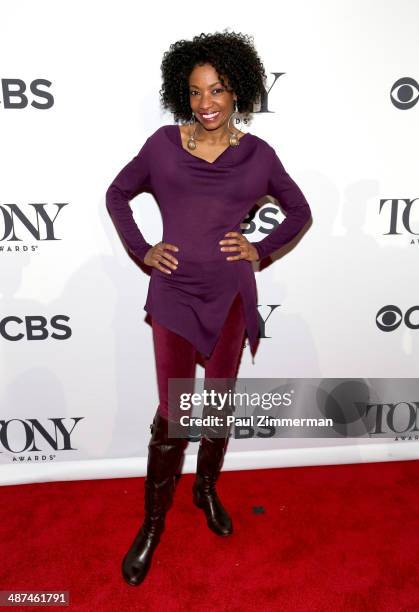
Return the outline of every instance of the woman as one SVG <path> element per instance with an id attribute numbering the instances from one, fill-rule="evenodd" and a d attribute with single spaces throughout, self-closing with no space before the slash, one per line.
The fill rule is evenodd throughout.
<path id="1" fill-rule="evenodd" d="M 117 175 L 106 193 L 107 208 L 128 249 L 152 269 L 145 309 L 151 316 L 159 395 L 159 405 L 152 424 L 145 484 L 145 512 L 144 521 L 122 562 L 122 574 L 127 583 L 136 586 L 144 580 L 164 527 L 165 515 L 172 502 L 175 481 L 188 439 L 168 436 L 169 422 L 176 422 L 177 414 L 169 413 L 168 380 L 174 377 L 194 381 L 197 352 L 204 358 L 205 379 L 235 380 L 247 331 L 253 359 L 258 339 L 257 291 L 252 262 L 268 256 L 296 236 L 310 217 L 310 208 L 302 192 L 286 172 L 274 150 L 266 141 L 248 132 L 244 134 L 233 125 L 232 117 L 236 111 L 248 117 L 264 91 L 266 75 L 250 36 L 224 31 L 175 42 L 163 56 L 161 102 L 184 125 L 164 125 L 149 136 L 137 155 Z M 214 430 L 214 436 L 202 434 L 197 459 L 197 474 L 193 489 L 193 501 L 205 514 L 208 526 L 219 536 L 232 534 L 232 521 L 222 504 L 215 489 L 229 437 Z M 249 242 L 240 231 L 240 224 L 258 200 L 267 194 L 277 198 L 286 212 L 286 218 L 274 231 L 259 242 Z M 157 199 L 163 217 L 163 239 L 154 246 L 147 242 L 133 219 L 129 201 L 143 190 L 149 190 Z"/>

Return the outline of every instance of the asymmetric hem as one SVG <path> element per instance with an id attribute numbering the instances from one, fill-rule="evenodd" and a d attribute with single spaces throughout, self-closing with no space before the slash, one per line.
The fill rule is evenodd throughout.
<path id="1" fill-rule="evenodd" d="M 262 240 L 253 243 L 261 260 L 288 242 L 301 230 L 310 217 L 311 211 L 301 190 L 286 172 L 275 151 L 266 141 L 248 132 L 240 138 L 238 147 L 229 146 L 211 163 L 189 152 L 183 147 L 179 126 L 174 124 L 159 127 L 146 141 L 137 155 L 120 171 L 106 192 L 106 204 L 112 218 L 128 249 L 143 261 L 151 245 L 145 239 L 133 218 L 130 200 L 144 190 L 151 191 L 157 200 L 163 219 L 163 241 L 178 246 L 178 251 L 167 251 L 178 259 L 177 269 L 167 274 L 152 266 L 147 296 L 144 308 L 157 322 L 189 340 L 206 359 L 211 355 L 237 292 L 241 294 L 246 324 L 246 330 L 253 362 L 259 336 L 259 317 L 257 307 L 257 287 L 252 262 L 243 259 L 232 261 L 225 259 L 236 253 L 221 250 L 219 243 L 229 231 L 241 232 L 241 224 L 257 201 L 268 194 L 279 201 L 286 214 L 284 221 Z"/>

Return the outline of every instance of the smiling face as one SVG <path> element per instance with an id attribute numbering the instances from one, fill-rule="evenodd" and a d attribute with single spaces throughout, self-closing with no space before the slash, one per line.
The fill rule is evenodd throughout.
<path id="1" fill-rule="evenodd" d="M 234 101 L 236 98 L 233 92 L 220 82 L 218 74 L 212 65 L 208 64 L 195 66 L 189 77 L 189 97 L 191 108 L 196 118 L 206 130 L 215 130 L 227 125 L 228 120 L 234 109 Z M 223 78 L 228 87 L 228 81 L 226 77 Z"/>

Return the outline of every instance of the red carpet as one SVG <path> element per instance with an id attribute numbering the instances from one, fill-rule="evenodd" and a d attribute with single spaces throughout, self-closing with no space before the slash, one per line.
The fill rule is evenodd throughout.
<path id="1" fill-rule="evenodd" d="M 191 501 L 192 474 L 183 475 L 178 484 L 173 505 L 167 517 L 167 525 L 146 581 L 139 587 L 127 586 L 120 575 L 121 559 L 140 525 L 143 514 L 143 478 L 64 482 L 2 487 L 0 590 L 70 590 L 70 610 L 111 611 L 244 611 L 392 611 L 419 612 L 419 461 L 395 462 L 231 472 L 222 472 L 218 486 L 220 497 L 233 518 L 235 533 L 227 538 L 218 537 L 207 528 L 204 515 Z M 24 610 L 40 610 L 32 606 L 18 608 Z"/>

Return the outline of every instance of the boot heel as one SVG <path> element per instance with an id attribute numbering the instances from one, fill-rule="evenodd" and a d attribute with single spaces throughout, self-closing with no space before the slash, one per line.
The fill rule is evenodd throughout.
<path id="1" fill-rule="evenodd" d="M 197 489 L 196 484 L 195 482 L 192 489 L 192 498 L 194 505 L 198 507 L 198 508 L 202 508 L 202 499 Z"/>
<path id="2" fill-rule="evenodd" d="M 197 507 L 202 509 L 203 508 L 203 504 L 201 500 L 200 502 L 194 494 L 193 498 L 193 502 Z"/>

